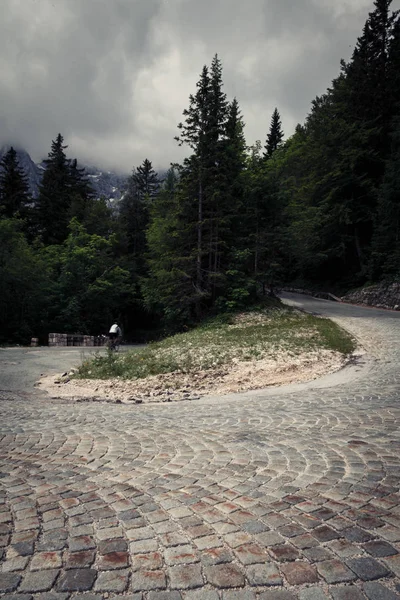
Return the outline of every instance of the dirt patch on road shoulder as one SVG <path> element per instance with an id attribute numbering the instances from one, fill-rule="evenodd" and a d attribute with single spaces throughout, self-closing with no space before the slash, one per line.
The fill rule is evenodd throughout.
<path id="1" fill-rule="evenodd" d="M 177 372 L 152 376 L 142 379 L 131 380 L 113 379 L 107 380 L 85 379 L 73 379 L 52 375 L 42 377 L 37 385 L 54 399 L 58 398 L 68 401 L 97 401 L 129 403 L 165 402 L 191 400 L 210 395 L 221 395 L 295 383 L 311 381 L 339 370 L 346 362 L 346 358 L 338 352 L 320 349 L 295 356 L 283 351 L 273 358 L 250 361 L 238 361 L 213 369 L 201 370 L 188 374 Z"/>

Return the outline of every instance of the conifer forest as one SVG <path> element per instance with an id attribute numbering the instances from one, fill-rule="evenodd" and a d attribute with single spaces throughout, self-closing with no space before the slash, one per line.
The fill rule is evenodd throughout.
<path id="1" fill-rule="evenodd" d="M 200 72 L 198 82 L 188 100 L 173 143 L 185 146 L 187 158 L 160 176 L 153 168 L 150 155 L 134 166 L 125 191 L 116 207 L 96 196 L 85 171 L 68 153 L 67 141 L 59 133 L 51 143 L 37 197 L 31 198 L 26 176 L 12 146 L 0 162 L 0 342 L 27 343 L 33 335 L 45 342 L 49 331 L 97 335 L 106 332 L 115 318 L 121 323 L 126 339 L 142 341 L 167 332 L 180 331 L 211 315 L 240 309 L 284 285 L 322 289 L 340 294 L 368 283 L 400 279 L 400 16 L 391 10 L 391 0 L 375 0 L 349 62 L 342 62 L 330 87 L 311 102 L 308 116 L 293 132 L 284 131 L 284 117 L 276 107 L 269 123 L 259 123 L 261 141 L 246 141 L 239 98 L 228 98 L 224 90 L 222 60 L 216 55 Z"/>

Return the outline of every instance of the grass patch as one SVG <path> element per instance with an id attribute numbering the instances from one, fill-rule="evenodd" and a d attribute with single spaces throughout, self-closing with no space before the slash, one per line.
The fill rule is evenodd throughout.
<path id="1" fill-rule="evenodd" d="M 283 351 L 295 357 L 305 352 L 321 349 L 333 350 L 348 356 L 355 348 L 355 343 L 351 336 L 330 320 L 309 315 L 288 307 L 281 305 L 277 307 L 259 308 L 244 313 L 220 316 L 209 320 L 191 331 L 175 335 L 158 342 L 154 342 L 143 348 L 120 354 L 109 353 L 105 356 L 97 355 L 93 358 L 84 362 L 78 370 L 77 377 L 82 378 L 105 379 L 118 377 L 125 379 L 139 379 L 154 375 L 176 372 L 183 373 L 191 373 L 202 370 L 208 370 L 225 364 L 243 361 L 257 360 L 268 357 L 272 358 Z"/>

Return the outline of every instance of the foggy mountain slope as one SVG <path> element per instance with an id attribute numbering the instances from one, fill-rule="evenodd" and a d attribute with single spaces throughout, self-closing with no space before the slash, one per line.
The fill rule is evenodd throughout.
<path id="1" fill-rule="evenodd" d="M 115 172 L 103 170 L 94 166 L 88 166 L 78 163 L 79 167 L 84 167 L 89 180 L 95 191 L 98 198 L 103 197 L 107 200 L 111 201 L 118 201 L 125 190 L 128 175 L 117 174 Z M 45 166 L 43 162 L 36 164 L 25 150 L 14 146 L 17 153 L 19 164 L 26 174 L 28 178 L 29 187 L 33 198 L 38 197 L 39 186 Z M 9 149 L 11 145 L 4 145 L 0 150 L 0 161 Z"/>

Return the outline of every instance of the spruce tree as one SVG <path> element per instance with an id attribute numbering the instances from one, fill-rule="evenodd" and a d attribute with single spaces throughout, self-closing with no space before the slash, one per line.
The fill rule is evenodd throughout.
<path id="1" fill-rule="evenodd" d="M 224 134 L 220 148 L 217 206 L 217 212 L 216 225 L 219 243 L 216 249 L 216 266 L 215 271 L 222 274 L 233 267 L 232 262 L 232 248 L 238 249 L 238 238 L 242 232 L 242 211 L 244 200 L 244 191 L 242 175 L 244 170 L 246 159 L 246 145 L 244 135 L 244 125 L 237 99 L 236 98 L 227 106 L 227 116 Z M 219 280 L 223 283 L 220 275 Z"/>
<path id="2" fill-rule="evenodd" d="M 367 122 L 372 126 L 380 128 L 381 132 L 387 134 L 386 125 L 391 94 L 390 93 L 391 83 L 388 77 L 389 54 L 393 31 L 398 12 L 390 12 L 391 0 L 374 0 L 375 10 L 370 13 L 364 27 L 362 35 L 358 39 L 352 58 L 349 64 L 343 66 L 353 92 L 348 97 L 349 107 L 355 120 Z"/>
<path id="3" fill-rule="evenodd" d="M 196 233 L 195 247 L 191 249 L 192 256 L 196 256 L 195 273 L 193 282 L 196 314 L 199 318 L 204 307 L 215 299 L 217 280 L 220 276 L 219 261 L 218 255 L 222 240 L 220 235 L 221 195 L 223 183 L 221 177 L 221 166 L 223 158 L 225 131 L 228 113 L 228 106 L 225 94 L 222 89 L 222 66 L 218 56 L 214 56 L 210 70 L 204 65 L 197 87 L 197 94 L 189 96 L 189 108 L 184 111 L 185 123 L 178 126 L 180 130 L 179 143 L 188 145 L 194 153 L 185 161 L 181 182 L 181 188 L 186 198 L 183 202 L 183 213 L 188 224 L 192 223 Z"/>
<path id="4" fill-rule="evenodd" d="M 210 80 L 211 86 L 210 95 L 209 150 L 209 163 L 205 191 L 206 200 L 205 213 L 209 226 L 207 227 L 205 240 L 208 248 L 208 262 L 205 266 L 207 277 L 206 287 L 212 304 L 224 289 L 225 283 L 224 271 L 226 267 L 224 256 L 226 249 L 229 217 L 232 206 L 227 202 L 229 186 L 226 185 L 226 169 L 228 156 L 227 149 L 227 122 L 230 108 L 225 93 L 223 92 L 222 65 L 217 55 L 215 55 L 212 62 L 210 72 Z M 236 106 L 238 118 L 239 114 L 238 104 Z"/>
<path id="5" fill-rule="evenodd" d="M 389 115 L 391 132 L 397 129 L 397 124 L 392 121 L 400 114 L 400 14 L 397 14 L 393 25 L 389 48 L 387 68 L 387 79 L 389 83 L 389 96 L 390 108 Z"/>
<path id="6" fill-rule="evenodd" d="M 278 149 L 282 142 L 284 134 L 283 134 L 281 121 L 279 112 L 276 107 L 271 118 L 270 128 L 265 147 L 266 151 L 263 157 L 270 158 L 274 152 Z"/>
<path id="7" fill-rule="evenodd" d="M 137 272 L 144 274 L 146 243 L 146 229 L 148 224 L 149 214 L 149 209 L 148 196 L 144 195 L 144 190 L 139 188 L 136 168 L 128 179 L 127 188 L 120 202 L 119 209 L 119 220 L 121 229 L 125 238 L 126 252 L 131 255 L 133 263 L 132 268 Z"/>
<path id="8" fill-rule="evenodd" d="M 133 169 L 132 173 L 128 180 L 127 189 L 120 202 L 119 213 L 119 221 L 126 241 L 128 253 L 132 254 L 135 267 L 141 275 L 145 275 L 145 255 L 147 248 L 146 235 L 146 231 L 149 221 L 149 213 L 151 205 L 157 195 L 160 185 L 157 173 L 153 169 L 151 161 L 146 158 L 141 165 Z"/>
<path id="9" fill-rule="evenodd" d="M 12 146 L 3 157 L 0 163 L 0 216 L 7 218 L 18 217 L 25 217 L 28 206 L 31 200 L 27 178 L 23 170 L 19 165 L 17 153 Z"/>
<path id="10" fill-rule="evenodd" d="M 69 177 L 69 184 L 70 205 L 69 218 L 76 217 L 82 224 L 86 224 L 86 221 L 91 211 L 94 200 L 94 191 L 86 175 L 84 168 L 78 168 L 77 159 L 73 159 L 70 164 Z"/>
<path id="11" fill-rule="evenodd" d="M 93 187 L 92 187 L 86 174 L 85 168 L 79 168 L 77 160 L 75 157 L 70 163 L 70 177 L 69 186 L 73 193 L 77 193 L 84 198 L 94 197 L 94 192 Z"/>
<path id="12" fill-rule="evenodd" d="M 337 107 L 344 117 L 348 134 L 342 145 L 342 162 L 340 168 L 341 178 L 343 183 L 339 192 L 348 224 L 347 228 L 353 242 L 359 265 L 360 273 L 366 276 L 375 222 L 378 208 L 379 190 L 383 180 L 386 161 L 390 153 L 391 142 L 390 132 L 393 109 L 392 82 L 389 77 L 390 69 L 389 53 L 397 13 L 390 13 L 391 0 L 374 0 L 374 10 L 370 13 L 349 64 L 343 66 L 344 81 L 339 81 L 337 88 L 334 92 Z"/>
<path id="13" fill-rule="evenodd" d="M 400 273 L 400 117 L 397 122 L 397 129 L 393 133 L 393 152 L 391 157 L 387 164 L 386 171 L 383 183 L 380 189 L 378 210 L 372 247 L 372 251 L 370 273 L 372 280 L 379 280 L 382 276 L 387 276 L 393 278 L 399 277 Z"/>
<path id="14" fill-rule="evenodd" d="M 325 277 L 328 272 L 333 280 L 338 279 L 351 281 L 353 285 L 361 284 L 368 275 L 372 241 L 378 213 L 379 193 L 391 147 L 390 127 L 395 101 L 392 90 L 394 77 L 390 75 L 391 69 L 390 50 L 393 40 L 397 15 L 389 12 L 391 0 L 376 0 L 373 11 L 369 15 L 349 63 L 342 62 L 341 74 L 333 82 L 332 88 L 314 102 L 305 127 L 307 142 L 304 148 L 307 173 L 299 183 L 304 202 L 303 215 L 313 215 L 308 223 L 315 223 L 315 229 L 303 228 L 308 234 L 307 262 L 311 265 L 317 258 L 321 271 L 314 268 L 315 276 Z"/>
<path id="15" fill-rule="evenodd" d="M 198 318 L 201 312 L 201 299 L 204 294 L 203 275 L 202 265 L 204 249 L 203 231 L 204 227 L 204 192 L 207 168 L 211 162 L 207 159 L 210 148 L 209 141 L 210 110 L 209 105 L 211 90 L 211 85 L 208 67 L 204 65 L 197 87 L 196 95 L 189 95 L 189 108 L 184 110 L 185 123 L 179 123 L 180 136 L 175 138 L 180 145 L 186 144 L 192 149 L 193 155 L 184 162 L 185 169 L 183 178 L 189 197 L 189 205 L 183 208 L 189 222 L 195 222 L 196 238 L 196 248 L 195 252 L 196 260 L 195 279 L 193 283 L 196 294 L 195 306 Z M 190 197 L 192 193 L 196 199 L 196 206 L 190 202 Z M 192 274 L 187 273 L 190 279 Z"/>
<path id="16" fill-rule="evenodd" d="M 47 158 L 44 162 L 46 166 L 39 189 L 39 194 L 37 202 L 38 218 L 39 227 L 44 243 L 49 244 L 58 244 L 63 242 L 66 238 L 68 234 L 68 226 L 71 204 L 70 171 L 70 160 L 66 158 L 65 150 L 67 146 L 63 144 L 63 137 L 59 133 L 56 140 L 52 141 L 51 150 Z"/>
<path id="17" fill-rule="evenodd" d="M 159 193 L 150 207 L 150 222 L 146 232 L 148 248 L 147 261 L 149 275 L 141 280 L 141 288 L 147 310 L 151 311 L 160 316 L 170 330 L 175 330 L 191 319 L 192 280 L 187 276 L 187 259 L 183 250 L 183 239 L 182 230 L 185 226 L 180 217 L 179 178 L 174 167 L 167 172 L 165 179 L 160 187 Z"/>
<path id="18" fill-rule="evenodd" d="M 141 165 L 136 168 L 136 172 L 134 176 L 135 179 L 137 192 L 142 199 L 146 197 L 150 199 L 154 198 L 157 193 L 160 184 L 157 173 L 153 169 L 151 161 L 146 158 Z"/>
<path id="19" fill-rule="evenodd" d="M 380 279 L 382 275 L 393 277 L 400 274 L 399 260 L 400 256 L 400 199 L 399 186 L 400 178 L 399 174 L 400 162 L 400 18 L 397 14 L 392 30 L 392 34 L 389 47 L 387 69 L 387 78 L 390 83 L 389 98 L 389 126 L 390 154 L 385 164 L 385 173 L 382 185 L 379 190 L 377 215 L 375 221 L 369 274 L 372 280 Z"/>

